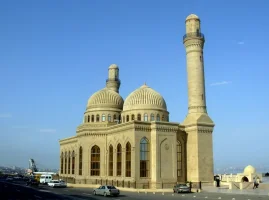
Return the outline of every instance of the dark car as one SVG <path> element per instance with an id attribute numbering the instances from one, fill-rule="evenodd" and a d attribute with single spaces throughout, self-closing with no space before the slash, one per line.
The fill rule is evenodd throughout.
<path id="1" fill-rule="evenodd" d="M 35 179 L 29 179 L 26 183 L 27 186 L 38 186 L 39 184 L 39 182 Z"/>
<path id="2" fill-rule="evenodd" d="M 173 189 L 174 193 L 189 192 L 191 192 L 191 190 L 189 186 L 186 185 L 188 184 L 179 184 L 175 185 Z"/>

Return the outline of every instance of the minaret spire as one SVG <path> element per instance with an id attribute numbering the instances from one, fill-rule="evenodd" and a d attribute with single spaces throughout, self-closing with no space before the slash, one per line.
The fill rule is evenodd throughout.
<path id="1" fill-rule="evenodd" d="M 113 64 L 109 66 L 108 73 L 108 79 L 106 81 L 106 86 L 107 88 L 112 90 L 118 93 L 119 93 L 120 83 L 121 85 L 119 77 L 119 67 L 115 64 Z"/>

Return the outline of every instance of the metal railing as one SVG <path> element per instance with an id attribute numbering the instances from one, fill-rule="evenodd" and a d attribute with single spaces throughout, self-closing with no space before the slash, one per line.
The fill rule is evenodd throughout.
<path id="1" fill-rule="evenodd" d="M 184 40 L 189 37 L 198 37 L 204 39 L 205 38 L 203 33 L 197 32 L 190 32 L 192 33 L 188 33 L 183 36 L 183 40 Z"/>

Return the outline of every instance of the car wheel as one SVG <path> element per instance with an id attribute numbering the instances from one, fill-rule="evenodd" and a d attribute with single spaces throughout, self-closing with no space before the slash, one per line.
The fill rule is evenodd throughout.
<path id="1" fill-rule="evenodd" d="M 93 194 L 96 195 L 96 191 L 93 191 Z"/>
<path id="2" fill-rule="evenodd" d="M 105 192 L 104 194 L 105 198 L 107 195 Z"/>

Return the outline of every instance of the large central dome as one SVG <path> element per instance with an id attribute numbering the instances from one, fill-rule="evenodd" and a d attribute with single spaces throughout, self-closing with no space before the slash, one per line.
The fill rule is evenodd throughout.
<path id="1" fill-rule="evenodd" d="M 166 103 L 163 97 L 157 92 L 148 86 L 146 85 L 144 85 L 142 86 L 131 93 L 126 99 L 123 106 L 123 111 L 137 110 L 144 109 L 149 109 L 158 110 L 167 111 Z"/>
<path id="2" fill-rule="evenodd" d="M 119 109 L 121 110 L 123 106 L 123 102 L 124 102 L 121 96 L 116 92 L 107 88 L 101 89 L 103 90 L 98 91 L 91 96 L 88 101 L 87 108 L 87 109 L 102 108 L 114 108 Z"/>

